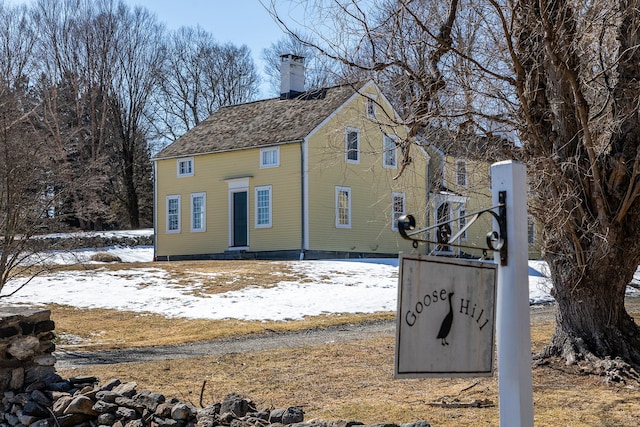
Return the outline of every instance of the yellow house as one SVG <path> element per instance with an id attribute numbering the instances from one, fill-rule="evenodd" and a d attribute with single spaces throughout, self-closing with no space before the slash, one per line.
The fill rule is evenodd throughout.
<path id="1" fill-rule="evenodd" d="M 389 102 L 373 82 L 344 85 L 304 92 L 303 87 L 304 58 L 285 54 L 282 58 L 282 84 L 280 97 L 222 108 L 155 155 L 155 260 L 244 258 L 301 259 L 396 256 L 401 251 L 408 253 L 414 252 L 412 245 L 397 233 L 396 218 L 408 212 L 426 214 L 427 172 L 426 152 L 405 157 L 403 149 L 406 134 Z"/>
<path id="2" fill-rule="evenodd" d="M 451 246 L 431 244 L 426 252 L 438 255 L 477 258 L 485 255 L 482 248 L 486 248 L 486 233 L 492 229 L 492 217 L 486 214 L 481 216 L 463 232 L 459 233 L 467 224 L 470 214 L 492 206 L 490 171 L 491 163 L 505 158 L 501 151 L 501 144 L 505 142 L 498 139 L 459 137 L 442 130 L 430 129 L 421 133 L 418 140 L 428 153 L 428 178 L 430 191 L 428 192 L 426 226 L 449 222 L 452 236 L 460 235 Z M 528 235 L 518 237 L 528 239 L 529 259 L 541 259 L 541 251 L 535 223 L 530 216 L 528 223 Z M 431 232 L 430 241 L 437 241 L 436 232 Z"/>

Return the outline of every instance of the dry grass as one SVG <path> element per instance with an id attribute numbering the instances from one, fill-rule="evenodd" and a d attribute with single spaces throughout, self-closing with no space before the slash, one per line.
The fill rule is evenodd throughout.
<path id="1" fill-rule="evenodd" d="M 306 411 L 306 420 L 314 418 L 356 420 L 368 423 L 393 422 L 400 423 L 423 419 L 435 426 L 495 426 L 499 424 L 497 376 L 490 378 L 396 380 L 392 379 L 394 346 L 394 337 L 364 338 L 357 341 L 244 353 L 146 363 L 133 363 L 60 370 L 62 376 L 95 375 L 104 380 L 114 377 L 137 382 L 139 387 L 178 397 L 199 405 L 201 387 L 206 380 L 203 396 L 203 405 L 219 401 L 229 392 L 240 393 L 267 407 L 300 406 Z M 371 315 L 324 316 L 297 322 L 255 322 L 166 319 L 161 316 L 101 310 L 78 310 L 54 305 L 51 312 L 59 333 L 82 336 L 89 347 L 112 347 L 184 342 L 260 332 L 267 329 L 280 330 L 296 329 L 368 319 Z M 640 393 L 638 385 L 605 384 L 601 378 L 584 375 L 559 363 L 533 369 L 535 426 L 640 426 Z M 537 353 L 549 339 L 554 327 L 553 316 L 532 316 L 532 350 Z M 257 276 L 254 270 L 252 284 L 269 287 L 269 275 Z M 484 402 L 486 407 L 448 407 L 442 404 Z M 152 267 L 177 268 L 175 274 L 191 275 L 177 266 L 162 263 Z M 195 263 L 203 273 L 209 273 L 209 266 Z M 379 313 L 376 318 L 392 318 L 393 313 Z M 637 319 L 640 314 L 638 306 L 631 310 Z M 239 263 L 232 263 L 235 273 L 241 270 Z M 212 287 L 236 286 L 232 283 Z"/>
<path id="2" fill-rule="evenodd" d="M 302 406 L 308 418 L 359 420 L 366 423 L 393 422 L 407 422 L 423 419 L 435 426 L 495 426 L 499 424 L 497 378 L 392 380 L 394 337 L 385 337 L 338 344 L 331 344 L 182 360 L 169 360 L 157 363 L 133 363 L 61 371 L 62 375 L 97 375 L 104 380 L 114 377 L 136 381 L 139 386 L 190 401 L 198 407 L 201 385 L 206 381 L 203 404 L 219 402 L 228 392 L 236 392 L 251 398 L 262 406 L 273 407 Z M 540 426 L 640 426 L 640 393 L 637 388 L 629 388 L 619 385 L 606 385 L 597 377 L 583 376 L 549 367 L 534 368 L 535 425 Z M 478 401 L 489 403 L 488 407 L 445 408 L 441 403 L 469 403 Z"/>
<path id="3" fill-rule="evenodd" d="M 110 349 L 177 344 L 218 339 L 251 334 L 257 334 L 268 331 L 284 332 L 373 320 L 390 319 L 394 317 L 394 313 L 356 314 L 328 315 L 310 317 L 297 321 L 269 321 L 215 320 L 168 318 L 155 314 L 101 309 L 79 309 L 67 306 L 54 305 L 48 307 L 52 312 L 52 319 L 56 322 L 57 345 L 59 349 L 91 350 Z"/>

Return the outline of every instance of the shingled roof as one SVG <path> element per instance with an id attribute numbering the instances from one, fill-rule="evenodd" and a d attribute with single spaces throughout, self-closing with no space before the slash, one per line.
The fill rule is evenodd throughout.
<path id="1" fill-rule="evenodd" d="M 159 152 L 154 159 L 161 159 L 219 152 L 302 141 L 307 135 L 365 85 L 366 81 L 355 84 L 343 85 L 306 92 L 292 99 L 275 98 L 220 108 L 205 120 Z"/>

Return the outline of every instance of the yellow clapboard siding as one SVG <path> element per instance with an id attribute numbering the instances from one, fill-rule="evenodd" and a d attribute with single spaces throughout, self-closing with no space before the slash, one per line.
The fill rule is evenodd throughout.
<path id="1" fill-rule="evenodd" d="M 424 153 L 418 153 L 418 148 L 414 146 L 414 161 L 405 170 L 399 179 L 393 179 L 400 169 L 383 168 L 383 131 L 393 136 L 401 128 L 381 127 L 377 121 L 366 118 L 363 114 L 365 99 L 360 97 L 326 123 L 322 130 L 313 135 L 309 142 L 309 196 L 310 250 L 317 250 L 384 253 L 413 252 L 411 244 L 400 237 L 398 233 L 392 230 L 392 192 L 404 192 L 408 212 L 424 212 L 425 200 L 426 166 Z M 348 187 L 351 191 L 351 228 L 336 228 L 336 187 Z M 346 162 L 345 137 L 346 128 L 357 129 L 360 135 L 360 161 L 356 164 Z M 398 149 L 398 164 L 400 161 L 400 153 Z M 401 132 L 399 137 L 406 136 Z M 383 115 L 379 121 L 385 120 Z"/>
<path id="2" fill-rule="evenodd" d="M 247 177 L 249 183 L 248 192 L 249 235 L 250 249 L 256 251 L 291 249 L 300 247 L 300 202 L 301 198 L 300 151 L 300 144 L 288 144 L 280 147 L 280 166 L 271 168 L 259 168 L 260 152 L 258 148 L 229 152 L 195 156 L 194 161 L 194 176 L 188 177 L 176 178 L 176 159 L 160 160 L 156 162 L 158 204 L 157 215 L 158 233 L 157 256 L 176 255 L 191 255 L 219 253 L 229 250 L 229 191 L 227 180 Z M 272 185 L 272 228 L 265 229 L 255 228 L 255 187 Z M 206 232 L 190 232 L 190 194 L 196 192 L 206 192 Z M 181 195 L 181 232 L 177 234 L 167 234 L 165 200 L 167 195 Z"/>

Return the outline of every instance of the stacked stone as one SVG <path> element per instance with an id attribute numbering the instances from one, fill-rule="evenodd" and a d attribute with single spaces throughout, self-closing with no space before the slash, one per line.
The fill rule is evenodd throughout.
<path id="1" fill-rule="evenodd" d="M 55 348 L 52 341 L 54 337 L 54 322 L 50 320 L 50 310 L 9 307 L 0 307 L 0 390 L 21 390 L 26 384 L 30 384 L 50 373 L 55 372 L 55 358 L 52 354 Z"/>
<path id="2" fill-rule="evenodd" d="M 96 377 L 83 377 L 64 380 L 56 374 L 51 374 L 21 392 L 6 391 L 0 403 L 0 427 L 81 427 L 102 426 L 125 427 L 217 427 L 280 427 L 287 425 L 298 427 L 350 427 L 364 424 L 359 422 L 331 421 L 315 420 L 304 423 L 304 411 L 298 407 L 275 409 L 258 409 L 251 400 L 233 393 L 226 396 L 221 402 L 200 408 L 176 399 L 167 400 L 163 395 L 144 390 L 136 392 L 136 383 L 113 379 L 98 387 Z M 381 424 L 374 427 L 430 427 L 427 422 L 420 422 L 398 426 L 394 424 Z"/>

